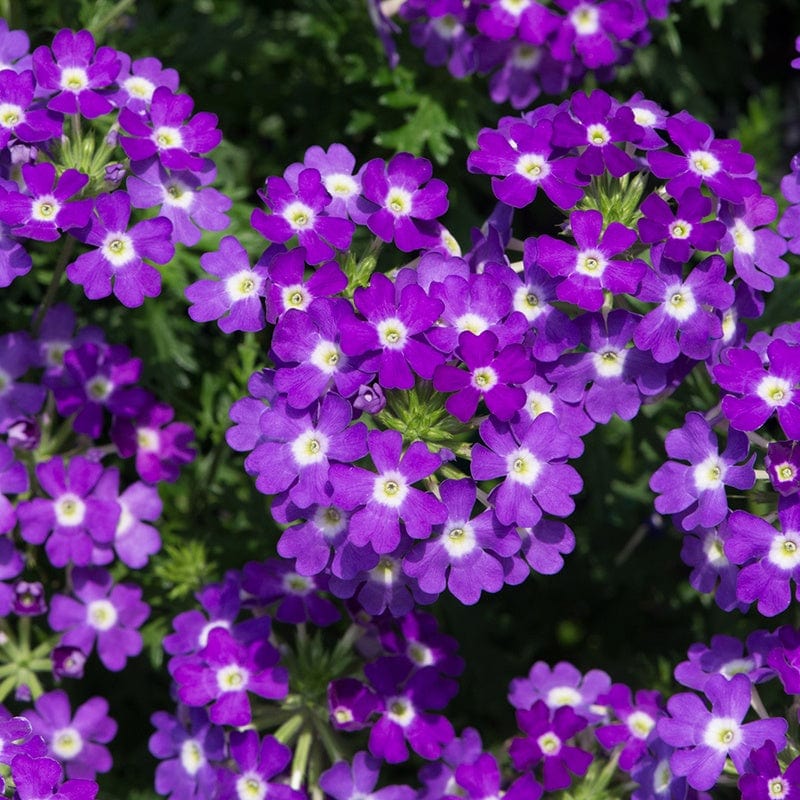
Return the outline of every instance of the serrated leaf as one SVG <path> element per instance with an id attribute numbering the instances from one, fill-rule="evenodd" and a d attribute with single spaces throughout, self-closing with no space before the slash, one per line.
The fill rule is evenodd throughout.
<path id="1" fill-rule="evenodd" d="M 408 118 L 404 125 L 394 130 L 377 136 L 375 142 L 396 152 L 405 151 L 420 155 L 426 146 L 437 163 L 445 164 L 454 150 L 448 139 L 457 137 L 460 133 L 458 127 L 450 121 L 443 107 L 429 97 L 425 96 L 420 99 L 418 107 Z"/>

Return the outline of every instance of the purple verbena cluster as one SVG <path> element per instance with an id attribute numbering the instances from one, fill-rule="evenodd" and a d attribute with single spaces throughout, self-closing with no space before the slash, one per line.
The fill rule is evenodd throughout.
<path id="1" fill-rule="evenodd" d="M 424 50 L 425 61 L 432 66 L 446 66 L 451 75 L 460 79 L 472 74 L 489 75 L 490 98 L 497 103 L 509 102 L 516 109 L 526 108 L 542 94 L 556 95 L 578 85 L 588 73 L 602 81 L 612 80 L 616 66 L 628 63 L 636 49 L 650 43 L 650 20 L 667 18 L 670 0 L 556 0 L 552 4 L 536 0 L 407 0 L 400 4 L 390 1 L 375 4 L 376 26 L 392 63 L 397 64 L 398 56 L 392 39 L 393 23 L 382 11 L 395 12 L 410 25 L 410 42 Z"/>
<path id="2" fill-rule="evenodd" d="M 62 278 L 62 271 L 93 300 L 114 295 L 124 306 L 135 307 L 161 292 L 161 274 L 154 265 L 168 265 L 178 244 L 195 245 L 203 230 L 218 231 L 227 228 L 230 200 L 208 185 L 215 179 L 215 165 L 207 155 L 221 140 L 215 115 L 204 112 L 193 114 L 193 99 L 178 92 L 179 75 L 152 57 L 132 61 L 129 55 L 106 46 L 97 47 L 89 31 L 59 30 L 50 46 L 40 46 L 30 55 L 27 34 L 9 30 L 4 20 L 0 29 L 0 47 L 9 54 L 0 71 L 0 224 L 4 242 L 0 252 L 0 288 L 32 270 L 31 250 L 62 239 L 62 262 L 54 272 L 55 283 Z"/>

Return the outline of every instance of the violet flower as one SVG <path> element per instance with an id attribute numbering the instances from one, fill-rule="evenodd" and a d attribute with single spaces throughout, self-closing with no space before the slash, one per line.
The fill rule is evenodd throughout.
<path id="1" fill-rule="evenodd" d="M 344 761 L 338 762 L 320 775 L 319 786 L 324 792 L 335 800 L 356 800 L 367 797 L 377 800 L 414 800 L 416 796 L 415 790 L 408 786 L 391 785 L 375 790 L 382 762 L 363 750 L 354 755 L 351 765 Z"/>

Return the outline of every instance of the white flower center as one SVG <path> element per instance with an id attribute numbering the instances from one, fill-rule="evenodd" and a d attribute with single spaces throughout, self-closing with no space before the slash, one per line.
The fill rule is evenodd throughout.
<path id="1" fill-rule="evenodd" d="M 264 800 L 267 794 L 268 787 L 264 780 L 256 773 L 252 771 L 248 771 L 237 778 L 235 786 L 238 800 Z"/>
<path id="2" fill-rule="evenodd" d="M 768 405 L 776 408 L 783 407 L 789 404 L 793 397 L 793 390 L 790 382 L 782 378 L 775 376 L 769 375 L 761 379 L 758 385 L 756 391 L 759 397 Z"/>
<path id="3" fill-rule="evenodd" d="M 531 70 L 537 66 L 542 57 L 542 52 L 540 48 L 532 46 L 528 44 L 519 44 L 513 48 L 511 60 L 514 67 L 521 71 L 526 71 Z"/>
<path id="4" fill-rule="evenodd" d="M 770 800 L 782 800 L 787 796 L 792 786 L 780 776 L 768 780 L 767 786 L 767 790 Z"/>
<path id="5" fill-rule="evenodd" d="M 587 4 L 582 4 L 573 9 L 569 16 L 570 21 L 578 35 L 583 36 L 588 36 L 597 33 L 600 27 L 599 12 L 597 8 Z"/>
<path id="6" fill-rule="evenodd" d="M 373 489 L 373 500 L 382 505 L 394 508 L 399 508 L 403 503 L 408 493 L 409 488 L 403 475 L 398 471 L 390 471 L 376 477 Z"/>
<path id="7" fill-rule="evenodd" d="M 69 493 L 61 496 L 54 504 L 54 510 L 57 522 L 62 526 L 73 527 L 82 524 L 86 513 L 86 508 L 85 504 L 81 498 L 74 494 Z"/>
<path id="8" fill-rule="evenodd" d="M 721 667 L 720 671 L 725 677 L 730 678 L 737 674 L 747 674 L 755 668 L 755 663 L 752 659 L 744 658 L 737 658 L 727 662 Z"/>
<path id="9" fill-rule="evenodd" d="M 406 651 L 409 658 L 415 663 L 420 666 L 429 666 L 435 663 L 433 652 L 428 646 L 420 642 L 411 642 Z"/>
<path id="10" fill-rule="evenodd" d="M 160 436 L 158 431 L 154 429 L 144 427 L 136 428 L 136 436 L 138 449 L 143 452 L 157 452 L 160 448 Z"/>
<path id="11" fill-rule="evenodd" d="M 164 193 L 163 200 L 166 205 L 187 210 L 191 207 L 194 201 L 194 190 L 187 185 L 173 179 L 171 183 L 164 187 Z"/>
<path id="12" fill-rule="evenodd" d="M 709 535 L 705 541 L 703 547 L 708 563 L 717 568 L 720 569 L 728 565 L 728 561 L 725 555 L 722 541 L 717 535 Z"/>
<path id="13" fill-rule="evenodd" d="M 91 627 L 99 631 L 106 631 L 112 628 L 116 625 L 118 618 L 118 612 L 111 602 L 105 599 L 91 601 L 87 606 L 87 621 Z"/>
<path id="14" fill-rule="evenodd" d="M 377 324 L 376 328 L 380 345 L 385 348 L 390 349 L 402 350 L 406 343 L 408 336 L 408 332 L 404 323 L 398 318 L 388 318 Z"/>
<path id="15" fill-rule="evenodd" d="M 59 212 L 61 207 L 59 202 L 51 195 L 46 195 L 39 198 L 33 203 L 31 215 L 33 220 L 39 221 L 50 222 L 54 221 Z"/>
<path id="16" fill-rule="evenodd" d="M 206 762 L 203 750 L 199 742 L 194 739 L 187 739 L 182 744 L 180 750 L 180 761 L 183 768 L 190 776 L 194 776 L 202 767 Z"/>
<path id="17" fill-rule="evenodd" d="M 315 217 L 314 210 L 305 204 L 299 201 L 293 201 L 283 210 L 282 215 L 295 231 L 301 231 L 313 228 Z"/>
<path id="18" fill-rule="evenodd" d="M 720 488 L 723 484 L 726 467 L 718 455 L 711 455 L 693 467 L 693 475 L 695 486 L 698 492 L 713 490 Z"/>
<path id="19" fill-rule="evenodd" d="M 535 484 L 542 470 L 542 463 L 526 448 L 520 447 L 510 453 L 506 456 L 506 460 L 508 477 L 511 481 L 531 487 Z"/>
<path id="20" fill-rule="evenodd" d="M 62 69 L 60 79 L 60 85 L 62 90 L 77 93 L 81 92 L 88 85 L 89 81 L 87 73 L 82 67 L 67 67 Z"/>
<path id="21" fill-rule="evenodd" d="M 445 14 L 439 17 L 435 18 L 431 21 L 432 27 L 441 38 L 446 39 L 454 38 L 461 33 L 463 27 L 457 17 L 451 14 Z"/>
<path id="22" fill-rule="evenodd" d="M 554 732 L 550 731 L 539 736 L 536 741 L 540 749 L 545 756 L 555 756 L 559 753 L 562 744 L 560 739 Z"/>
<path id="23" fill-rule="evenodd" d="M 697 309 L 697 303 L 693 295 L 691 288 L 685 285 L 679 284 L 668 288 L 667 287 L 666 298 L 664 305 L 665 314 L 681 322 L 686 321 L 696 313 Z"/>
<path id="24" fill-rule="evenodd" d="M 551 395 L 537 390 L 530 390 L 527 394 L 525 408 L 532 419 L 534 419 L 543 413 L 554 413 L 554 404 Z"/>
<path id="25" fill-rule="evenodd" d="M 390 213 L 397 217 L 409 215 L 412 207 L 412 198 L 411 193 L 406 190 L 399 187 L 392 187 L 389 191 L 386 197 L 385 204 Z"/>
<path id="26" fill-rule="evenodd" d="M 55 755 L 62 760 L 70 760 L 79 755 L 83 748 L 83 740 L 81 735 L 75 728 L 69 727 L 55 730 L 52 737 L 51 747 Z"/>
<path id="27" fill-rule="evenodd" d="M 473 551 L 476 546 L 475 535 L 473 527 L 469 522 L 454 525 L 445 531 L 442 537 L 442 543 L 449 556 L 459 558 L 464 556 Z"/>
<path id="28" fill-rule="evenodd" d="M 533 182 L 541 181 L 549 175 L 551 167 L 546 158 L 540 154 L 534 153 L 521 154 L 515 166 L 516 172 Z"/>
<path id="29" fill-rule="evenodd" d="M 672 773 L 670 769 L 668 759 L 664 759 L 658 763 L 654 771 L 653 778 L 653 789 L 656 794 L 660 795 L 665 793 L 668 789 L 672 781 Z"/>
<path id="30" fill-rule="evenodd" d="M 579 273 L 598 279 L 601 277 L 607 265 L 607 261 L 601 252 L 597 250 L 586 250 L 578 253 L 575 269 Z"/>
<path id="31" fill-rule="evenodd" d="M 315 347 L 309 357 L 309 362 L 326 375 L 333 375 L 342 368 L 346 360 L 342 352 L 336 343 L 326 340 L 321 340 Z"/>
<path id="32" fill-rule="evenodd" d="M 183 137 L 180 129 L 167 126 L 161 126 L 154 131 L 153 136 L 153 140 L 160 149 L 174 149 L 183 147 Z"/>
<path id="33" fill-rule="evenodd" d="M 149 103 L 151 100 L 156 87 L 151 81 L 141 76 L 129 76 L 123 83 L 123 87 L 128 93 L 131 96 Z"/>
<path id="34" fill-rule="evenodd" d="M 284 589 L 287 593 L 299 596 L 304 596 L 310 593 L 313 589 L 313 584 L 311 580 L 294 572 L 289 572 L 283 577 L 282 584 Z"/>
<path id="35" fill-rule="evenodd" d="M 112 266 L 116 268 L 124 266 L 132 261 L 136 256 L 136 252 L 131 237 L 123 232 L 114 232 L 108 234 L 105 239 L 101 248 L 101 252 L 104 257 Z"/>
<path id="36" fill-rule="evenodd" d="M 775 472 L 779 482 L 790 482 L 794 480 L 797 474 L 795 466 L 788 462 L 786 462 L 775 467 Z"/>
<path id="37" fill-rule="evenodd" d="M 641 107 L 633 107 L 632 110 L 634 117 L 634 122 L 642 127 L 649 128 L 653 127 L 657 121 L 656 115 L 649 109 Z"/>
<path id="38" fill-rule="evenodd" d="M 198 643 L 200 648 L 204 648 L 208 643 L 208 638 L 211 631 L 218 628 L 225 630 L 229 630 L 229 623 L 225 620 L 212 620 L 204 625 L 198 636 Z"/>
<path id="39" fill-rule="evenodd" d="M 25 121 L 25 114 L 24 110 L 21 106 L 11 103 L 0 103 L 0 126 L 5 128 L 12 129 L 21 123 Z"/>
<path id="40" fill-rule="evenodd" d="M 713 718 L 707 725 L 703 736 L 703 740 L 706 745 L 718 751 L 726 753 L 736 748 L 742 740 L 742 732 L 739 724 L 734 718 Z"/>
<path id="41" fill-rule="evenodd" d="M 597 376 L 603 378 L 616 378 L 623 374 L 627 353 L 626 349 L 618 350 L 610 349 L 591 354 Z"/>
<path id="42" fill-rule="evenodd" d="M 537 288 L 529 286 L 519 286 L 515 292 L 513 306 L 514 310 L 523 313 L 528 321 L 531 322 L 535 320 L 544 313 L 547 307 L 546 303 L 540 299 Z"/>
<path id="43" fill-rule="evenodd" d="M 306 293 L 304 287 L 300 284 L 296 284 L 284 288 L 282 294 L 283 303 L 285 308 L 294 308 L 300 310 L 304 310 L 309 304 L 311 299 Z"/>
<path id="44" fill-rule="evenodd" d="M 754 232 L 745 223 L 742 219 L 736 218 L 734 225 L 730 232 L 735 243 L 736 249 L 746 255 L 752 255 L 755 253 L 756 243 Z"/>
<path id="45" fill-rule="evenodd" d="M 114 385 L 106 376 L 100 375 L 96 375 L 86 382 L 84 388 L 86 393 L 91 400 L 98 403 L 104 403 L 110 396 L 114 389 Z"/>
<path id="46" fill-rule="evenodd" d="M 479 315 L 472 312 L 467 312 L 454 320 L 454 326 L 459 333 L 467 331 L 477 335 L 479 335 L 488 329 L 489 325 L 488 321 Z"/>
<path id="47" fill-rule="evenodd" d="M 325 176 L 323 183 L 326 189 L 333 198 L 348 198 L 358 193 L 358 185 L 352 176 L 342 173 L 336 173 Z"/>
<path id="48" fill-rule="evenodd" d="M 775 565 L 784 570 L 794 570 L 800 562 L 800 535 L 792 531 L 787 531 L 781 534 L 776 531 L 776 535 L 771 542 L 768 558 Z"/>
<path id="49" fill-rule="evenodd" d="M 668 228 L 671 238 L 682 240 L 688 239 L 691 234 L 693 227 L 691 223 L 685 220 L 676 220 L 670 224 Z"/>
<path id="50" fill-rule="evenodd" d="M 654 719 L 648 714 L 642 711 L 635 711 L 627 718 L 627 726 L 632 735 L 637 739 L 646 740 L 656 723 Z"/>
<path id="51" fill-rule="evenodd" d="M 507 12 L 515 16 L 521 15 L 524 10 L 530 6 L 532 0 L 500 0 L 499 5 Z"/>
<path id="52" fill-rule="evenodd" d="M 471 375 L 471 384 L 474 388 L 483 393 L 487 392 L 494 388 L 498 383 L 499 379 L 495 370 L 490 366 L 485 366 L 476 369 Z"/>
<path id="53" fill-rule="evenodd" d="M 135 520 L 135 518 L 126 505 L 121 500 L 119 501 L 120 509 L 120 514 L 115 532 L 115 538 L 117 539 L 123 537 L 128 532 Z"/>
<path id="54" fill-rule="evenodd" d="M 550 688 L 545 699 L 547 704 L 551 708 L 556 708 L 562 706 L 576 707 L 581 702 L 582 696 L 577 690 L 572 687 L 564 686 Z"/>
<path id="55" fill-rule="evenodd" d="M 702 150 L 695 150 L 688 154 L 689 169 L 702 177 L 713 177 L 721 169 L 721 165 L 718 159 L 712 153 Z"/>
<path id="56" fill-rule="evenodd" d="M 219 669 L 216 674 L 217 682 L 219 689 L 223 692 L 233 692 L 246 690 L 247 685 L 249 678 L 249 672 L 238 664 L 230 664 Z"/>
<path id="57" fill-rule="evenodd" d="M 382 583 L 387 586 L 392 585 L 395 581 L 396 577 L 400 574 L 400 565 L 398 561 L 388 556 L 383 556 L 377 565 L 369 572 L 370 578 L 373 582 Z"/>
<path id="58" fill-rule="evenodd" d="M 296 464 L 302 467 L 323 462 L 325 461 L 329 442 L 327 435 L 317 430 L 311 430 L 305 431 L 295 438 L 291 445 L 291 451 Z"/>
<path id="59" fill-rule="evenodd" d="M 610 132 L 606 126 L 600 123 L 594 123 L 587 126 L 587 142 L 591 145 L 601 147 L 606 145 L 610 142 L 611 138 Z"/>
<path id="60" fill-rule="evenodd" d="M 332 539 L 346 528 L 347 522 L 346 518 L 340 509 L 332 506 L 318 508 L 313 518 L 313 523 L 322 533 L 325 538 Z"/>
<path id="61" fill-rule="evenodd" d="M 258 275 L 250 270 L 245 269 L 238 272 L 227 278 L 225 282 L 225 287 L 228 297 L 231 302 L 235 302 L 243 300 L 257 294 L 259 290 L 261 281 Z"/>
<path id="62" fill-rule="evenodd" d="M 738 315 L 735 309 L 732 308 L 727 310 L 723 313 L 722 324 L 722 330 L 723 334 L 722 339 L 722 343 L 728 343 L 732 338 L 735 333 L 738 321 Z"/>
<path id="63" fill-rule="evenodd" d="M 387 717 L 400 726 L 405 728 L 412 722 L 415 716 L 415 712 L 412 703 L 405 697 L 399 696 L 388 699 L 386 703 L 387 711 Z"/>

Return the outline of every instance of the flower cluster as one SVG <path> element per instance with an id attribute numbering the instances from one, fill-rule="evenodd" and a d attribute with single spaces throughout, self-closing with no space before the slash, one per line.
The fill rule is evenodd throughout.
<path id="1" fill-rule="evenodd" d="M 489 85 L 491 99 L 497 103 L 509 102 L 516 109 L 526 108 L 541 94 L 561 94 L 569 87 L 578 85 L 587 73 L 606 81 L 613 78 L 616 66 L 627 63 L 635 50 L 647 44 L 651 37 L 648 27 L 652 19 L 666 19 L 671 0 L 555 0 L 553 5 L 537 0 L 405 0 L 399 7 L 399 16 L 410 24 L 410 37 L 413 44 L 423 49 L 426 62 L 432 66 L 446 66 L 451 75 L 460 79 L 472 74 L 491 75 Z M 377 27 L 392 62 L 398 59 L 392 41 L 392 22 L 381 12 L 384 5 L 394 10 L 398 4 L 386 1 L 376 8 Z"/>
<path id="2" fill-rule="evenodd" d="M 152 57 L 134 61 L 126 54 L 106 46 L 97 47 L 89 31 L 59 30 L 50 46 L 41 46 L 29 55 L 27 34 L 10 30 L 3 20 L 0 26 L 0 47 L 9 54 L 0 71 L 0 221 L 4 243 L 0 255 L 0 287 L 4 287 L 33 268 L 29 250 L 39 242 L 54 242 L 63 238 L 62 253 L 53 277 L 56 286 L 65 271 L 70 282 L 82 286 L 88 299 L 101 299 L 112 294 L 126 307 L 135 307 L 161 292 L 161 274 L 152 264 L 165 265 L 173 258 L 176 243 L 197 244 L 202 230 L 218 231 L 227 228 L 230 200 L 208 185 L 215 179 L 214 162 L 206 156 L 221 140 L 215 115 L 203 112 L 192 115 L 193 102 L 189 96 L 177 93 L 179 76 Z M 77 244 L 88 246 L 76 258 L 73 253 Z M 138 221 L 140 211 L 157 211 Z"/>
<path id="3" fill-rule="evenodd" d="M 3 776 L 0 780 L 0 796 L 18 798 L 22 800 L 95 800 L 99 786 L 92 780 L 95 770 L 91 765 L 91 759 L 84 759 L 83 766 L 79 760 L 73 760 L 74 753 L 82 749 L 82 744 L 75 740 L 68 743 L 67 726 L 62 729 L 62 747 L 55 747 L 40 728 L 49 731 L 49 724 L 40 725 L 39 716 L 32 711 L 26 716 L 12 716 L 4 707 L 0 706 L 0 764 L 3 768 Z M 103 722 L 99 717 L 94 723 L 86 719 L 76 723 L 84 733 L 90 728 L 99 730 Z M 54 710 L 58 700 L 54 691 L 50 708 Z M 66 724 L 69 724 L 69 705 L 66 709 Z M 46 706 L 45 697 L 41 697 L 42 707 Z M 64 780 L 64 763 L 68 779 Z M 58 753 L 59 748 L 64 751 L 63 755 Z M 115 731 L 112 724 L 110 735 Z"/>

